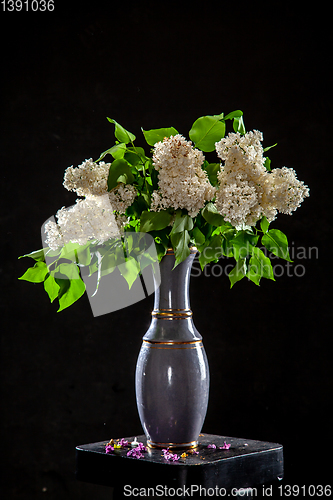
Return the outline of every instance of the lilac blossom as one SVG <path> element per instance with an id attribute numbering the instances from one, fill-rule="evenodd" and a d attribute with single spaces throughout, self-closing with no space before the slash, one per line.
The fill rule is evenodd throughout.
<path id="1" fill-rule="evenodd" d="M 132 456 L 137 459 L 144 458 L 144 456 L 142 452 L 146 452 L 147 450 L 147 449 L 143 444 L 142 442 L 139 442 L 138 445 L 127 452 L 127 457 Z"/>
<path id="2" fill-rule="evenodd" d="M 162 450 L 163 454 L 163 456 L 166 460 L 177 461 L 179 460 L 179 456 L 176 454 L 172 454 L 169 449 L 169 448 Z"/>
<path id="3" fill-rule="evenodd" d="M 225 440 L 224 443 L 224 445 L 218 448 L 220 449 L 224 449 L 228 450 L 230 448 L 231 444 L 227 444 Z"/>

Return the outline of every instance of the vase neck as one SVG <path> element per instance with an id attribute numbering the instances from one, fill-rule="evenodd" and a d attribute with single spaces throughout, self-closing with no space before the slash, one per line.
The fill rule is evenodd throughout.
<path id="1" fill-rule="evenodd" d="M 192 248 L 189 257 L 175 267 L 175 257 L 173 251 L 168 251 L 161 261 L 160 266 L 160 285 L 155 287 L 155 298 L 151 324 L 142 340 L 151 342 L 185 343 L 202 340 L 201 336 L 194 326 L 191 308 L 190 310 L 189 288 L 191 269 L 197 250 Z"/>
<path id="2" fill-rule="evenodd" d="M 174 268 L 175 262 L 175 257 L 173 251 L 168 251 L 161 261 L 160 266 L 160 276 L 161 280 L 160 285 L 155 292 L 154 311 L 159 312 L 175 310 L 176 311 L 190 311 L 189 287 L 190 279 L 191 269 L 196 252 L 196 250 L 192 250 L 190 256 L 184 261 L 179 264 Z"/>

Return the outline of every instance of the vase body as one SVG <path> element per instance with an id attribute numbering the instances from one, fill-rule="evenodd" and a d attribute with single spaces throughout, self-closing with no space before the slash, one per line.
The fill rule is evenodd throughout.
<path id="1" fill-rule="evenodd" d="M 163 448 L 186 448 L 195 447 L 206 415 L 209 391 L 209 368 L 201 336 L 194 326 L 189 298 L 189 289 L 190 273 L 196 250 L 191 248 L 191 255 L 174 269 L 175 259 L 173 251 L 169 250 L 160 263 L 161 286 L 155 288 L 155 298 L 151 324 L 144 336 L 136 367 L 136 394 L 138 410 L 142 426 L 147 438 L 147 446 Z"/>

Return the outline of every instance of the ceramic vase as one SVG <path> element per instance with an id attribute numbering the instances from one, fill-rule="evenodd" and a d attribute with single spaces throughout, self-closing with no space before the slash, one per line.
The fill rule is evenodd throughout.
<path id="1" fill-rule="evenodd" d="M 191 448 L 197 445 L 207 409 L 209 390 L 209 368 L 201 336 L 194 325 L 189 297 L 189 288 L 191 269 L 197 250 L 192 248 L 189 257 L 174 268 L 175 258 L 173 250 L 169 250 L 160 262 L 160 285 L 155 287 L 154 309 L 150 326 L 143 338 L 142 346 L 138 357 L 135 378 L 137 405 L 142 426 L 147 438 L 147 445 L 156 448 Z"/>

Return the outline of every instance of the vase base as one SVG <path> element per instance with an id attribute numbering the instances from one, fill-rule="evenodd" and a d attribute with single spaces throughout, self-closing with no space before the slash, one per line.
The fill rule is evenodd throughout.
<path id="1" fill-rule="evenodd" d="M 175 443 L 167 442 L 163 443 L 159 442 L 155 442 L 147 439 L 147 446 L 151 448 L 157 448 L 164 449 L 162 448 L 175 449 L 190 449 L 194 448 L 198 446 L 198 441 L 194 441 L 182 443 Z"/>

